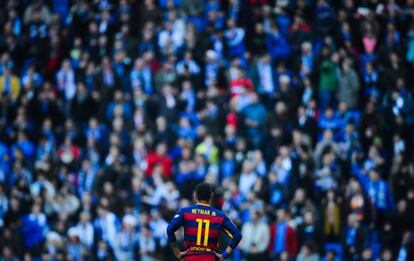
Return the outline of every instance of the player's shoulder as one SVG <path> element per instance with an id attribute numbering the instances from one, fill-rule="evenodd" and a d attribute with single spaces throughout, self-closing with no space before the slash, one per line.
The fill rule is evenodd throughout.
<path id="1" fill-rule="evenodd" d="M 213 207 L 211 207 L 212 211 L 214 211 L 215 212 L 217 216 L 224 217 L 226 217 L 226 215 L 221 211 Z"/>
<path id="2" fill-rule="evenodd" d="M 211 215 L 214 216 L 222 218 L 225 218 L 226 216 L 222 211 L 218 209 L 211 206 L 209 207 Z"/>
<path id="3" fill-rule="evenodd" d="M 186 206 L 188 207 L 184 207 L 179 210 L 179 213 L 191 213 L 191 212 L 193 208 L 192 206 Z"/>

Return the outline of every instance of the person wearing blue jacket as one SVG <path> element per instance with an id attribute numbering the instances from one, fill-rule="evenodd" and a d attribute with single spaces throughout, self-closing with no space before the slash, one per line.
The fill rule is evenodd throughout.
<path id="1" fill-rule="evenodd" d="M 379 172 L 377 168 L 373 168 L 369 170 L 368 174 L 362 172 L 358 164 L 354 163 L 352 166 L 352 174 L 361 184 L 365 193 L 367 193 L 371 203 L 374 209 L 373 223 L 378 226 L 382 224 L 389 215 L 389 214 L 394 208 L 394 202 L 389 186 L 387 182 L 381 178 Z"/>
<path id="2" fill-rule="evenodd" d="M 41 211 L 40 205 L 36 204 L 32 208 L 32 212 L 23 218 L 22 222 L 21 233 L 24 240 L 25 247 L 31 251 L 36 256 L 40 254 L 41 246 L 45 239 L 45 234 L 48 228 L 47 218 Z"/>

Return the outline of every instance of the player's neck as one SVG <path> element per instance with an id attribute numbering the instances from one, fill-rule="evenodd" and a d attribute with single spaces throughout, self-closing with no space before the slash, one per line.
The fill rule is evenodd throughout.
<path id="1" fill-rule="evenodd" d="M 197 201 L 196 203 L 197 205 L 206 206 L 210 207 L 210 203 L 205 201 Z"/>

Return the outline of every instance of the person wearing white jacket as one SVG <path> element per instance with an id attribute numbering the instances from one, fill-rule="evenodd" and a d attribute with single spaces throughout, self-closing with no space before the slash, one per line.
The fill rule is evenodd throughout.
<path id="1" fill-rule="evenodd" d="M 242 230 L 242 235 L 241 248 L 244 252 L 247 261 L 258 261 L 265 260 L 265 255 L 270 239 L 269 227 L 267 223 L 263 220 L 262 216 L 262 212 L 257 210 L 251 210 L 252 215 L 251 220 L 243 225 Z"/>

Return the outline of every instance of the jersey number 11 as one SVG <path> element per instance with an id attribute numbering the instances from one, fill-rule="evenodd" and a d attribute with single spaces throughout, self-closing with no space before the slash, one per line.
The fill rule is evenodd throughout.
<path id="1" fill-rule="evenodd" d="M 210 220 L 206 219 L 196 219 L 197 225 L 198 223 L 197 234 L 196 243 L 197 245 L 201 245 L 201 238 L 203 226 L 203 222 L 205 224 L 204 233 L 204 237 L 203 246 L 207 246 L 208 242 L 209 234 Z"/>

